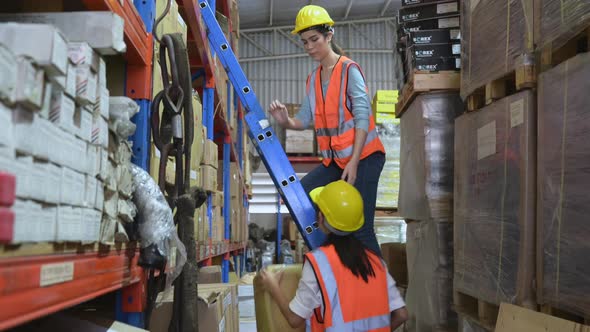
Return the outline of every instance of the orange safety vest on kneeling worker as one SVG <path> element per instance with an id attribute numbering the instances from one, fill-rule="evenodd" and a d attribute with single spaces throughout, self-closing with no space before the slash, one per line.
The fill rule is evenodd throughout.
<path id="1" fill-rule="evenodd" d="M 391 316 L 390 316 L 387 280 L 387 270 L 379 257 L 367 251 L 370 261 L 375 273 L 375 277 L 369 277 L 369 283 L 365 282 L 362 278 L 354 276 L 350 270 L 342 264 L 333 245 L 321 247 L 309 253 L 305 257 L 311 265 L 319 284 L 323 302 L 323 311 L 316 307 L 311 318 L 307 320 L 307 332 L 314 332 L 326 331 L 331 332 L 364 331 L 386 332 L 390 331 Z"/>
<path id="2" fill-rule="evenodd" d="M 323 158 L 323 165 L 328 166 L 333 159 L 339 167 L 343 170 L 352 157 L 355 134 L 355 125 L 350 103 L 347 97 L 347 90 L 349 67 L 356 66 L 360 69 L 358 65 L 347 57 L 341 56 L 333 69 L 325 98 L 322 93 L 321 70 L 321 65 L 310 74 L 307 80 L 307 94 L 310 99 L 310 106 L 315 108 L 314 114 L 315 118 L 315 127 L 318 144 Z M 368 135 L 360 157 L 362 160 L 376 151 L 386 152 L 377 134 L 374 119 L 371 115 L 369 121 Z"/>

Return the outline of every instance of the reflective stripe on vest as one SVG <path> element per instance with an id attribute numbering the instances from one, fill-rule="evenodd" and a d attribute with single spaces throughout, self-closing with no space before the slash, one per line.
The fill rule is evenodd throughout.
<path id="1" fill-rule="evenodd" d="M 324 98 L 322 91 L 321 74 L 321 66 L 315 69 L 307 79 L 307 93 L 311 107 L 314 109 L 313 114 L 317 138 L 324 165 L 328 166 L 333 159 L 339 167 L 344 168 L 348 162 L 352 158 L 355 135 L 355 128 L 354 119 L 350 107 L 351 103 L 347 96 L 348 73 L 350 66 L 356 66 L 360 70 L 357 64 L 343 55 L 335 66 Z M 374 118 L 370 115 L 367 139 L 361 153 L 361 159 L 377 151 L 385 152 L 384 148 L 376 132 Z"/>
<path id="2" fill-rule="evenodd" d="M 341 272 L 352 274 L 343 266 L 338 257 L 332 245 L 328 247 L 321 247 L 307 254 L 306 257 L 311 264 L 318 280 L 322 294 L 325 312 L 321 313 L 318 309 L 306 325 L 307 331 L 313 332 L 322 331 L 334 332 L 361 331 L 390 331 L 390 315 L 387 291 L 383 292 L 387 288 L 386 271 L 379 258 L 371 253 L 375 258 L 371 260 L 376 274 L 375 278 L 370 277 L 368 285 L 360 278 L 356 278 L 355 282 L 364 283 L 372 295 L 368 303 L 359 303 L 370 312 L 369 317 L 357 317 L 353 320 L 347 319 L 343 313 L 343 306 L 349 306 L 353 302 L 357 304 L 358 299 L 347 295 L 347 287 L 339 291 L 337 279 L 331 264 L 340 264 L 343 268 L 335 268 Z M 348 284 L 349 289 L 356 286 L 353 284 Z M 350 301 L 342 304 L 341 301 Z M 329 255 L 336 258 L 330 259 Z"/>

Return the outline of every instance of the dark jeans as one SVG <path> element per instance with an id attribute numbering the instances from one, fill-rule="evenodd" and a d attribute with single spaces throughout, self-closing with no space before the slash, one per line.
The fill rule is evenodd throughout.
<path id="1" fill-rule="evenodd" d="M 354 185 L 360 192 L 364 202 L 364 209 L 365 223 L 362 228 L 354 233 L 355 237 L 361 241 L 366 247 L 381 256 L 381 251 L 374 232 L 374 219 L 376 204 L 378 182 L 385 162 L 385 155 L 379 151 L 370 155 L 364 159 L 360 160 L 357 171 L 357 177 Z M 301 183 L 307 193 L 320 186 L 324 186 L 341 178 L 343 171 L 334 161 L 328 167 L 321 165 L 314 169 L 301 179 Z"/>

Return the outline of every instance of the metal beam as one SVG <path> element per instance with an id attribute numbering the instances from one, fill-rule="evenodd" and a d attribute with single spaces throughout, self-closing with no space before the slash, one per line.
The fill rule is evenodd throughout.
<path id="1" fill-rule="evenodd" d="M 390 5 L 392 1 L 393 0 L 387 0 L 384 5 L 380 13 L 380 16 L 383 17 L 387 9 Z"/>
<path id="2" fill-rule="evenodd" d="M 248 41 L 258 49 L 267 55 L 272 56 L 273 54 L 273 53 L 247 35 L 245 32 L 241 31 L 239 33 L 240 36 Z"/>
<path id="3" fill-rule="evenodd" d="M 386 22 L 396 20 L 392 17 L 377 17 L 379 18 L 361 19 L 352 20 L 344 21 L 339 21 L 338 26 L 346 24 L 359 23 L 357 24 L 368 23 L 373 23 Z M 240 29 L 240 32 L 248 33 L 259 32 L 270 32 L 271 30 L 278 29 L 287 30 L 291 30 L 295 27 L 292 25 L 286 25 L 284 26 L 269 27 L 257 28 L 252 28 Z"/>
<path id="4" fill-rule="evenodd" d="M 351 8 L 354 2 L 354 0 L 349 0 L 349 3 L 348 3 L 344 17 L 344 19 L 347 19 L 349 15 Z"/>
<path id="5" fill-rule="evenodd" d="M 372 40 L 371 37 L 364 33 L 355 23 L 352 23 L 349 25 L 353 28 L 370 43 L 376 47 L 378 48 L 378 47 L 382 46 Z M 352 38 L 350 35 L 349 38 Z"/>
<path id="6" fill-rule="evenodd" d="M 304 49 L 301 42 L 292 37 L 292 35 L 291 34 L 286 32 L 283 30 L 276 30 L 277 32 L 286 38 L 290 41 L 297 46 L 302 49 Z"/>
<path id="7" fill-rule="evenodd" d="M 270 56 L 254 57 L 244 58 L 240 58 L 240 63 L 276 60 L 280 60 L 298 58 L 307 57 L 308 55 L 304 53 L 296 53 L 294 54 L 289 54 Z M 394 54 L 394 49 L 349 49 L 344 51 L 345 53 L 350 54 L 358 53 L 367 54 Z"/>
<path id="8" fill-rule="evenodd" d="M 269 26 L 272 26 L 273 24 L 273 20 L 274 4 L 274 0 L 270 0 L 270 4 L 269 9 L 270 7 L 269 22 Z M 383 16 L 382 14 L 381 16 Z"/>

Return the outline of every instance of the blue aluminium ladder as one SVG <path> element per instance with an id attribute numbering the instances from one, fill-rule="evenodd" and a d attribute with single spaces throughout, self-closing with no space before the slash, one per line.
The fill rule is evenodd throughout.
<path id="1" fill-rule="evenodd" d="M 314 249 L 324 243 L 325 236 L 318 227 L 315 210 L 307 194 L 304 190 L 278 139 L 257 98 L 217 21 L 214 12 L 206 0 L 198 0 L 203 20 L 207 28 L 207 35 L 210 44 L 219 58 L 246 111 L 244 118 L 248 126 L 248 134 L 255 146 L 273 181 L 291 214 L 308 247 Z"/>

